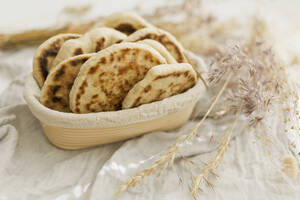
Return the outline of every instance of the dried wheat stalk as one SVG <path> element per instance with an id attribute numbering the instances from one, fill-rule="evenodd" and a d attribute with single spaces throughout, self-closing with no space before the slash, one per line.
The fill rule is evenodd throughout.
<path id="1" fill-rule="evenodd" d="M 206 176 L 207 178 L 208 174 L 213 173 L 213 169 L 217 169 L 222 161 L 224 157 L 225 152 L 227 151 L 230 140 L 234 129 L 236 125 L 239 118 L 239 115 L 237 115 L 232 125 L 231 126 L 224 134 L 221 138 L 219 143 L 220 143 L 219 147 L 218 147 L 216 155 L 213 157 L 211 159 L 205 166 L 197 177 L 195 181 L 193 181 L 191 192 L 192 195 L 195 200 L 197 199 L 197 195 L 200 189 L 201 192 L 200 184 L 201 185 L 204 181 L 211 187 L 213 186 L 208 182 Z"/>
<path id="2" fill-rule="evenodd" d="M 51 37 L 60 33 L 83 33 L 90 29 L 90 28 L 94 26 L 98 19 L 89 22 L 76 24 L 72 23 L 69 23 L 62 27 L 58 28 L 38 29 L 34 30 L 30 30 L 19 33 L 5 34 L 0 34 L 0 49 L 5 49 L 3 50 L 14 48 L 19 48 L 27 46 L 39 44 Z"/>
<path id="3" fill-rule="evenodd" d="M 232 76 L 232 73 L 230 73 L 226 81 L 223 86 L 218 93 L 216 97 L 212 102 L 206 113 L 202 119 L 198 122 L 189 134 L 178 137 L 175 143 L 167 148 L 167 152 L 163 155 L 157 160 L 155 162 L 153 166 L 145 169 L 129 179 L 126 183 L 121 186 L 119 190 L 115 193 L 117 195 L 131 187 L 133 187 L 138 183 L 140 182 L 146 177 L 153 174 L 159 170 L 158 175 L 156 176 L 160 176 L 163 171 L 167 168 L 173 164 L 176 155 L 181 149 L 184 144 L 193 140 L 197 133 L 197 131 L 201 126 L 207 118 L 226 88 Z"/>
<path id="4" fill-rule="evenodd" d="M 224 32 L 228 33 L 236 26 L 231 23 L 223 24 L 217 26 L 213 25 L 215 21 L 215 17 L 209 14 L 205 14 L 201 12 L 202 0 L 184 0 L 182 4 L 178 5 L 170 5 L 158 7 L 154 13 L 150 15 L 142 15 L 148 20 L 155 25 L 169 31 L 179 39 L 185 47 L 195 52 L 204 54 L 205 55 L 212 55 L 218 51 L 218 44 L 215 40 L 220 37 L 219 41 L 225 42 L 223 37 Z M 62 27 L 51 27 L 44 29 L 28 30 L 20 33 L 4 34 L 0 34 L 0 49 L 4 49 L 19 48 L 42 43 L 45 40 L 59 33 L 84 33 L 95 25 L 102 18 L 97 18 L 87 22 L 77 23 L 68 22 Z M 64 12 L 69 15 L 76 15 L 77 21 L 80 21 L 80 16 L 89 11 L 90 7 L 85 5 L 82 9 L 75 6 L 65 8 Z M 182 20 L 177 22 L 165 21 L 164 18 L 169 15 L 174 15 L 180 13 L 186 15 Z M 195 34 L 199 28 L 203 28 L 210 33 L 203 35 Z M 184 22 L 189 21 L 189 24 Z M 195 43 L 202 45 L 195 45 Z"/>

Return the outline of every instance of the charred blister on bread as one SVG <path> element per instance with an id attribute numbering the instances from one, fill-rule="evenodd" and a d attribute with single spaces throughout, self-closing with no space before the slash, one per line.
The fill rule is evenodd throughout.
<path id="1" fill-rule="evenodd" d="M 132 24 L 126 23 L 122 23 L 118 24 L 115 28 L 115 29 L 128 35 L 132 34 L 133 33 L 137 30 Z"/>
<path id="2" fill-rule="evenodd" d="M 85 63 L 77 78 L 70 94 L 72 111 L 78 113 L 84 113 L 104 111 L 112 111 L 121 109 L 123 99 L 134 84 L 142 79 L 150 68 L 157 65 L 166 63 L 166 61 L 159 53 L 149 46 L 141 44 L 129 43 L 120 43 L 107 48 L 100 52 Z"/>
<path id="3" fill-rule="evenodd" d="M 43 87 L 41 91 L 40 102 L 47 107 L 59 111 L 66 112 L 70 112 L 69 101 L 69 94 L 72 87 L 75 79 L 80 69 L 81 65 L 89 59 L 93 54 L 82 54 L 84 55 L 75 56 L 68 59 L 64 61 L 58 65 L 52 70 L 47 78 Z"/>
<path id="4" fill-rule="evenodd" d="M 175 59 L 178 63 L 182 63 L 187 62 L 186 58 L 184 54 L 184 50 L 180 43 L 176 40 L 176 38 L 169 33 L 160 29 L 154 28 L 145 28 L 137 31 L 131 35 L 126 39 L 126 41 L 135 42 L 147 39 L 149 39 L 157 41 L 163 45 L 170 53 Z"/>
<path id="5" fill-rule="evenodd" d="M 104 28 L 96 28 L 89 31 L 79 38 L 67 41 L 62 45 L 54 59 L 49 69 L 50 70 L 63 61 L 71 57 L 78 55 L 96 52 L 100 51 L 105 48 L 121 40 L 122 42 L 126 37 L 126 35 L 120 32 L 110 28 L 106 28 L 102 27 Z"/>
<path id="6" fill-rule="evenodd" d="M 148 27 L 152 27 L 152 25 L 146 21 L 146 20 L 135 14 L 131 12 L 118 12 L 120 13 L 115 13 L 109 16 L 107 16 L 103 24 L 100 25 L 113 28 L 127 35 L 129 35 L 135 32 L 140 29 Z"/>
<path id="7" fill-rule="evenodd" d="M 124 99 L 122 103 L 122 108 L 125 109 L 136 107 L 145 104 L 161 100 L 168 97 L 185 92 L 196 84 L 197 80 L 196 73 L 191 65 L 187 63 L 178 64 L 169 64 L 159 65 L 154 67 L 149 70 L 144 78 L 136 84 L 133 87 L 128 93 Z"/>
<path id="8" fill-rule="evenodd" d="M 33 75 L 36 80 L 37 81 L 39 86 L 42 87 L 44 82 L 48 75 L 52 62 L 63 44 L 67 40 L 79 38 L 82 35 L 76 34 L 60 34 L 51 38 L 46 41 L 38 48 L 34 57 L 33 70 Z"/>

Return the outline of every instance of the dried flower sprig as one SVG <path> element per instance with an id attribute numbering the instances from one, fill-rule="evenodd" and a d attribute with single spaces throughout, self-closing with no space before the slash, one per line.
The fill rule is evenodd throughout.
<path id="1" fill-rule="evenodd" d="M 208 79 L 211 87 L 225 80 L 227 72 L 231 72 L 234 74 L 229 87 L 225 94 L 226 98 L 225 99 L 230 107 L 230 112 L 237 112 L 240 105 L 243 105 L 242 111 L 248 118 L 250 126 L 254 126 L 262 120 L 270 107 L 274 102 L 274 100 L 278 100 L 279 96 L 279 89 L 282 70 L 278 66 L 274 59 L 274 56 L 270 48 L 263 48 L 263 43 L 257 43 L 250 50 L 244 47 L 235 46 L 231 49 L 227 49 L 223 54 L 217 56 L 211 66 L 211 71 Z"/>

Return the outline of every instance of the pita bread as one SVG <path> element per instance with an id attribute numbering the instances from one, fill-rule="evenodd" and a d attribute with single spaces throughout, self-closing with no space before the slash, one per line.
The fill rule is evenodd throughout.
<path id="1" fill-rule="evenodd" d="M 34 57 L 33 62 L 33 76 L 37 82 L 40 88 L 42 87 L 46 78 L 48 74 L 53 61 L 64 42 L 71 39 L 75 39 L 80 37 L 82 35 L 78 34 L 59 34 L 55 36 L 50 38 L 40 45 L 37 50 Z"/>
<path id="2" fill-rule="evenodd" d="M 175 59 L 162 44 L 154 40 L 148 39 L 146 39 L 138 42 L 146 44 L 150 46 L 159 52 L 166 60 L 168 64 L 173 64 L 178 62 Z"/>
<path id="3" fill-rule="evenodd" d="M 197 81 L 197 77 L 196 73 L 191 65 L 186 63 L 176 64 L 169 64 L 159 65 L 152 68 L 148 71 L 144 79 L 138 82 L 128 93 L 124 99 L 122 103 L 122 108 L 125 109 L 136 107 L 142 104 L 145 104 L 161 100 L 168 97 L 184 92 L 195 85 Z"/>
<path id="4" fill-rule="evenodd" d="M 85 34 L 81 37 L 77 39 L 67 41 L 63 45 L 59 51 L 53 62 L 52 67 L 54 67 L 64 60 L 73 56 L 89 53 L 97 52 L 115 43 L 117 43 L 123 41 L 126 37 L 126 35 L 120 32 L 110 28 L 106 28 L 102 27 L 104 28 L 97 28 L 93 29 Z"/>
<path id="5" fill-rule="evenodd" d="M 152 25 L 138 15 L 134 13 L 130 12 L 118 12 L 120 13 L 115 13 L 106 17 L 102 25 L 100 26 L 104 26 L 113 28 L 128 35 L 129 35 L 140 29 L 147 27 L 153 27 Z"/>
<path id="6" fill-rule="evenodd" d="M 40 98 L 40 102 L 47 107 L 59 111 L 66 112 L 70 112 L 69 103 L 69 94 L 72 87 L 75 79 L 83 63 L 87 61 L 93 54 L 83 54 L 81 55 L 75 56 L 65 60 L 52 69 L 47 78 L 42 88 Z"/>
<path id="7" fill-rule="evenodd" d="M 70 107 L 73 112 L 78 113 L 84 113 L 104 111 L 112 111 L 121 109 L 121 104 L 128 91 L 130 90 L 132 86 L 142 79 L 143 79 L 148 70 L 152 67 L 161 64 L 166 64 L 166 60 L 154 49 L 147 45 L 136 43 L 119 43 L 111 46 L 99 52 L 88 60 L 81 68 L 72 88 L 70 94 Z"/>
<path id="8" fill-rule="evenodd" d="M 91 45 L 89 50 L 92 52 L 97 52 L 113 44 L 122 42 L 122 41 L 126 39 L 127 37 L 126 35 L 120 32 L 110 28 L 103 27 L 101 28 L 97 28 L 93 29 L 85 34 L 84 37 L 91 41 L 90 43 Z"/>
<path id="9" fill-rule="evenodd" d="M 130 42 L 134 42 L 146 39 L 150 39 L 155 40 L 161 43 L 168 50 L 178 63 L 188 62 L 184 54 L 184 49 L 180 43 L 178 42 L 174 36 L 167 32 L 157 28 L 145 28 L 137 31 L 129 36 L 128 37 L 125 41 Z"/>

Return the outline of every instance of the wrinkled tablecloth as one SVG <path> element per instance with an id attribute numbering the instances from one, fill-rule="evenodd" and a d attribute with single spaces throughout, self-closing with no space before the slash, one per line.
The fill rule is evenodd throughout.
<path id="1" fill-rule="evenodd" d="M 190 180 L 189 167 L 183 159 L 176 159 L 174 165 L 165 171 L 159 179 L 154 176 L 148 177 L 140 184 L 117 197 L 113 196 L 117 189 L 130 177 L 146 167 L 151 166 L 157 157 L 169 145 L 174 143 L 177 137 L 190 131 L 199 119 L 193 118 L 181 128 L 167 132 L 155 132 L 123 142 L 106 145 L 84 150 L 72 151 L 63 150 L 51 145 L 45 136 L 38 121 L 31 113 L 23 98 L 23 93 L 25 78 L 32 70 L 32 58 L 36 48 L 28 48 L 16 51 L 0 52 L 0 191 L 0 200 L 66 200 L 77 199 L 108 200 L 113 199 L 134 200 L 153 199 L 158 200 L 193 199 L 187 187 L 191 184 Z M 239 124 L 236 128 L 228 150 L 220 167 L 217 171 L 218 178 L 210 180 L 213 184 L 213 189 L 204 184 L 198 199 L 263 200 L 295 200 L 300 198 L 300 175 L 296 180 L 292 180 L 282 172 L 282 158 L 291 155 L 287 139 L 282 132 L 282 127 L 276 126 L 279 116 L 274 115 L 271 122 L 272 144 L 266 147 L 261 141 L 257 139 L 257 135 L 250 131 L 245 131 L 245 125 Z M 199 131 L 197 139 L 183 149 L 182 154 L 200 165 L 199 170 L 213 156 L 218 145 L 218 141 L 227 127 L 231 125 L 233 119 L 208 119 Z M 300 73 L 295 73 L 293 69 L 290 74 L 296 79 Z M 179 176 L 183 181 L 182 185 L 179 180 Z"/>
<path id="2" fill-rule="evenodd" d="M 68 151 L 56 148 L 48 142 L 37 119 L 31 113 L 23 98 L 24 79 L 31 71 L 31 64 L 34 48 L 29 48 L 12 53 L 6 52 L 1 54 L 0 70 L 1 78 L 12 79 L 8 86 L 1 95 L 0 104 L 0 200 L 7 200 L 16 199 L 20 200 L 49 199 L 63 200 L 68 199 L 113 199 L 113 194 L 128 178 L 147 166 L 151 165 L 158 154 L 175 141 L 178 136 L 188 132 L 198 120 L 193 119 L 181 128 L 168 132 L 156 132 L 134 139 L 122 142 L 79 151 Z M 219 178 L 211 181 L 214 185 L 213 189 L 203 186 L 205 188 L 199 199 L 291 199 L 296 200 L 300 194 L 300 179 L 292 180 L 281 171 L 282 165 L 280 159 L 291 154 L 286 137 L 282 134 L 279 127 L 273 127 L 273 144 L 266 148 L 256 137 L 253 133 L 246 131 L 241 123 L 236 130 L 228 151 L 217 173 Z M 177 159 L 174 166 L 169 169 L 158 179 L 153 176 L 146 178 L 144 182 L 135 188 L 121 194 L 117 199 L 191 199 L 187 186 L 190 182 L 186 164 L 182 159 Z M 209 118 L 198 132 L 199 136 L 193 144 L 188 144 L 181 153 L 194 161 L 203 164 L 214 154 L 218 144 L 218 140 L 228 126 L 232 123 L 232 119 L 213 120 Z M 178 179 L 180 175 L 186 184 L 180 185 Z M 278 119 L 274 116 L 272 124 L 276 124 Z M 213 133 L 214 139 L 210 141 Z"/>

